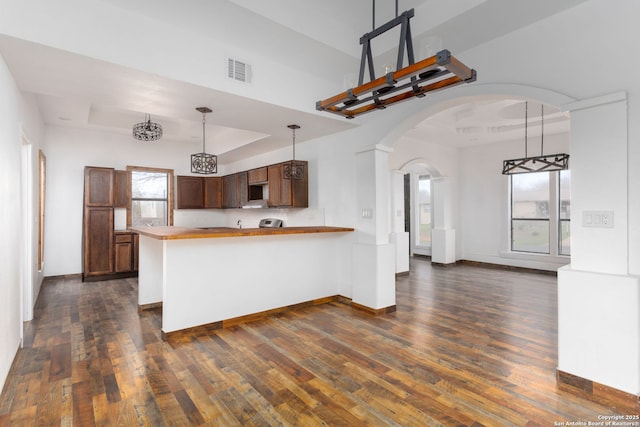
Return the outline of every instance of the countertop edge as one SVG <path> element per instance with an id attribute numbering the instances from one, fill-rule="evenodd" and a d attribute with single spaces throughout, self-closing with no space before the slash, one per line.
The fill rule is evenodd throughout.
<path id="1" fill-rule="evenodd" d="M 132 227 L 130 230 L 144 236 L 160 240 L 200 239 L 205 238 L 216 238 L 281 235 L 302 234 L 334 233 L 341 232 L 354 232 L 355 228 L 345 227 L 323 226 L 291 227 L 273 228 L 254 228 L 236 229 L 230 228 L 210 229 L 204 230 L 196 228 L 171 226 L 172 227 Z"/>

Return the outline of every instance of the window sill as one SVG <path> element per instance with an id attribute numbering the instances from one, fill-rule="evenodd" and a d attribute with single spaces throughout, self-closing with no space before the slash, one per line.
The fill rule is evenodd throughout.
<path id="1" fill-rule="evenodd" d="M 528 261 L 534 261 L 551 263 L 559 265 L 565 265 L 571 263 L 571 257 L 562 255 L 554 255 L 533 253 L 529 253 L 509 251 L 501 251 L 500 254 L 501 257 L 505 258 Z"/>

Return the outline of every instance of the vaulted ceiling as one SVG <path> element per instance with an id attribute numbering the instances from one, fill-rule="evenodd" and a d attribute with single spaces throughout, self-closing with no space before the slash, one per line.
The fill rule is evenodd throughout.
<path id="1" fill-rule="evenodd" d="M 212 89 L 170 79 L 5 35 L 0 27 L 0 50 L 22 91 L 34 94 L 46 124 L 90 128 L 130 134 L 132 124 L 141 121 L 152 104 L 159 113 L 151 118 L 164 124 L 165 138 L 177 142 L 201 139 L 201 116 L 194 111 L 195 103 Z M 571 7 L 586 0 L 518 0 L 399 0 L 398 5 L 400 12 L 414 7 L 415 15 L 411 23 L 416 57 L 421 58 L 431 51 L 445 47 L 454 52 L 461 52 Z M 303 37 L 311 39 L 354 58 L 356 65 L 360 55 L 359 37 L 372 29 L 375 3 L 375 25 L 379 26 L 395 16 L 395 3 L 390 1 L 345 0 L 224 0 L 244 9 L 268 29 L 288 28 Z M 288 131 L 281 123 L 304 122 L 306 127 L 299 135 L 299 142 L 347 129 L 355 124 L 341 119 L 329 118 L 320 113 L 299 111 L 214 90 L 216 98 L 225 108 L 207 121 L 207 139 L 225 141 L 215 148 L 224 161 L 233 161 L 244 156 L 259 154 L 258 149 L 265 151 L 289 144 Z M 434 116 L 419 126 L 415 132 L 430 132 L 449 137 L 459 146 L 484 142 L 499 135 L 506 136 L 520 118 L 510 116 L 519 100 L 484 100 L 478 99 Z M 143 13 L 160 23 L 187 28 L 191 31 L 205 31 L 206 20 L 192 19 L 199 10 L 185 11 L 187 3 L 181 3 L 181 13 L 171 13 L 176 3 L 147 0 L 99 0 L 124 10 Z M 374 55 L 383 60 L 396 54 L 397 37 L 381 38 L 374 48 Z M 562 114 L 550 111 L 549 130 L 561 129 Z"/>

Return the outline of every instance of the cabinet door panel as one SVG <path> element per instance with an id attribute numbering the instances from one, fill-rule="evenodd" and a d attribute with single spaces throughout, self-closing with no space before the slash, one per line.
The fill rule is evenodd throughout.
<path id="1" fill-rule="evenodd" d="M 268 167 L 268 186 L 269 190 L 268 201 L 269 206 L 276 207 L 281 205 L 281 189 L 282 173 L 282 169 L 280 165 L 272 165 Z"/>
<path id="2" fill-rule="evenodd" d="M 114 173 L 114 207 L 119 208 L 128 208 L 131 196 L 131 190 L 129 182 L 129 172 L 116 170 Z"/>
<path id="3" fill-rule="evenodd" d="M 267 182 L 268 175 L 268 171 L 267 167 L 263 167 L 254 169 L 248 171 L 248 185 L 263 183 Z"/>
<path id="4" fill-rule="evenodd" d="M 139 236 L 136 232 L 133 235 L 133 271 L 137 272 L 140 269 L 138 268 L 139 262 Z"/>
<path id="5" fill-rule="evenodd" d="M 278 207 L 308 207 L 308 165 L 306 161 L 296 161 L 303 169 L 302 179 L 286 179 L 284 176 L 284 169 L 285 165 L 289 166 L 291 162 L 286 162 L 269 166 L 268 171 L 269 197 L 269 206 Z"/>
<path id="6" fill-rule="evenodd" d="M 177 176 L 177 209 L 200 209 L 204 207 L 204 177 L 182 176 Z"/>
<path id="7" fill-rule="evenodd" d="M 301 179 L 290 181 L 292 186 L 291 191 L 291 206 L 294 207 L 304 208 L 308 207 L 308 163 L 305 161 L 297 161 L 296 163 L 302 167 L 303 171 Z"/>
<path id="8" fill-rule="evenodd" d="M 130 243 L 116 243 L 115 248 L 115 272 L 118 273 L 124 272 L 128 272 L 132 271 L 132 266 L 133 244 L 129 242 Z"/>
<path id="9" fill-rule="evenodd" d="M 222 177 L 223 183 L 223 189 L 222 196 L 223 200 L 222 207 L 225 208 L 233 208 L 237 207 L 237 176 L 234 174 L 230 175 Z"/>
<path id="10" fill-rule="evenodd" d="M 85 275 L 94 275 L 109 274 L 113 272 L 113 253 L 114 248 L 113 229 L 114 225 L 113 212 L 113 208 L 92 208 L 90 207 L 85 209 L 84 227 L 85 227 L 84 238 L 84 271 Z"/>
<path id="11" fill-rule="evenodd" d="M 114 197 L 113 186 L 113 182 L 114 170 L 110 168 L 86 167 L 85 170 L 85 205 L 99 207 L 113 206 Z"/>
<path id="12" fill-rule="evenodd" d="M 241 172 L 237 173 L 237 182 L 236 180 L 237 188 L 237 194 L 236 207 L 241 207 L 248 202 L 248 174 L 245 170 L 245 172 Z"/>
<path id="13" fill-rule="evenodd" d="M 205 193 L 204 208 L 222 208 L 222 178 L 218 177 L 207 177 L 204 184 L 205 186 L 204 195 Z"/>

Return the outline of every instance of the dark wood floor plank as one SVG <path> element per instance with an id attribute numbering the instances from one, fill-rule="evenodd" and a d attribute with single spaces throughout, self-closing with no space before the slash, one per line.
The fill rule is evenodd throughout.
<path id="1" fill-rule="evenodd" d="M 216 425 L 350 426 L 365 425 L 414 426 L 545 426 L 569 420 L 597 421 L 598 415 L 639 414 L 638 404 L 615 393 L 588 393 L 569 384 L 556 385 L 557 347 L 557 285 L 555 276 L 458 265 L 453 268 L 434 268 L 426 261 L 412 258 L 410 274 L 397 279 L 397 312 L 374 317 L 337 301 L 296 309 L 263 319 L 222 329 L 209 328 L 176 334 L 167 343 L 161 339 L 161 307 L 138 312 L 136 278 L 84 284 L 76 279 L 45 280 L 34 310 L 34 321 L 26 323 L 24 345 L 18 352 L 0 399 L 0 426 L 119 425 L 127 426 Z"/>
<path id="2" fill-rule="evenodd" d="M 74 383 L 72 388 L 73 408 L 73 421 L 75 425 L 90 426 L 95 426 L 94 410 L 90 384 L 86 381 Z"/>

